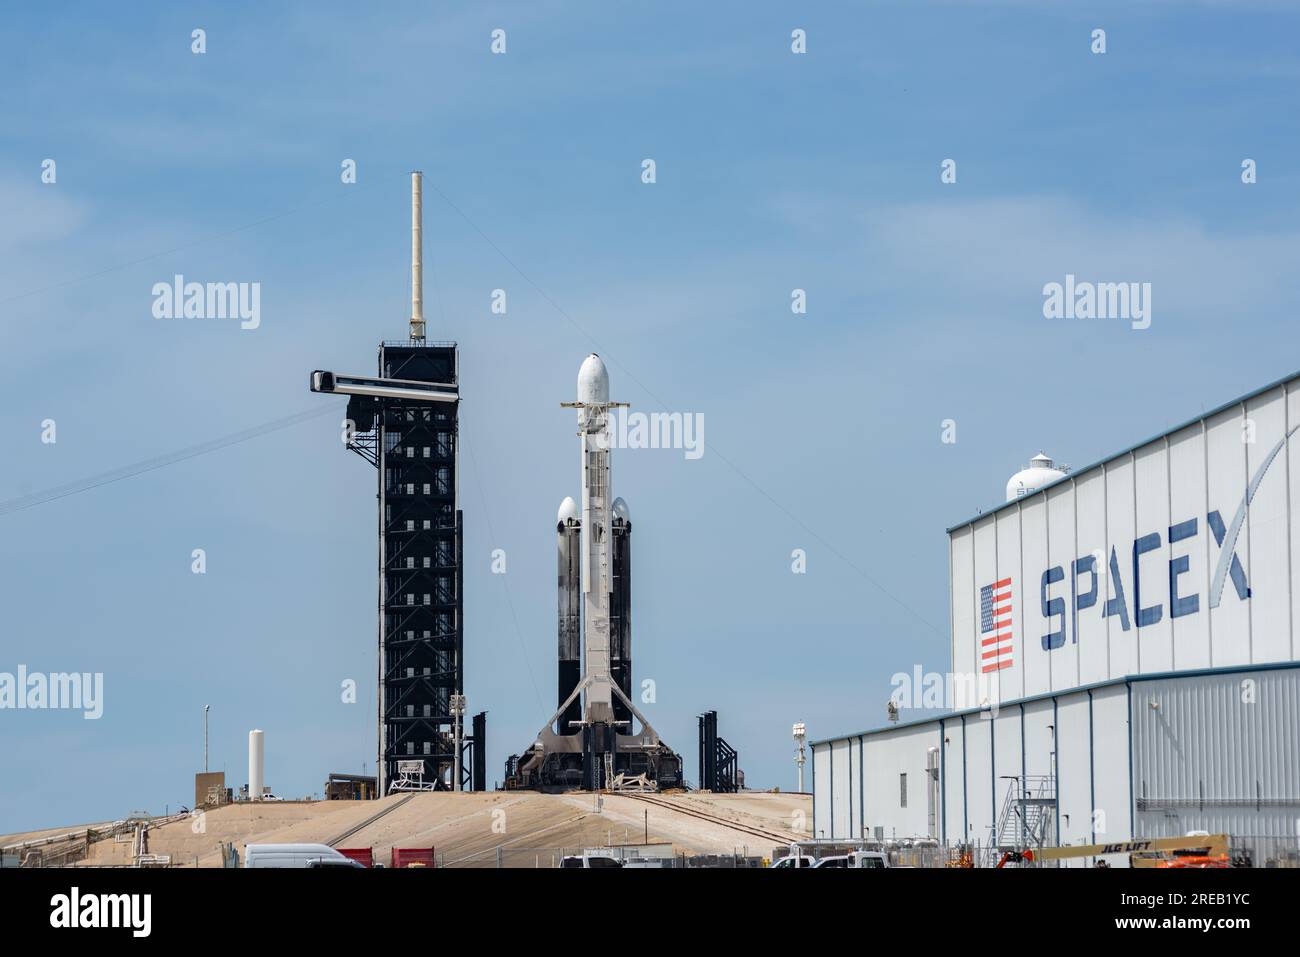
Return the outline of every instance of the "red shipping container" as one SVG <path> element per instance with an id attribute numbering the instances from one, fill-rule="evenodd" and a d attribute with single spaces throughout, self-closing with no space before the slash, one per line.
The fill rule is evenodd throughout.
<path id="1" fill-rule="evenodd" d="M 337 848 L 338 852 L 346 857 L 359 863 L 368 868 L 373 868 L 373 848 Z"/>
<path id="2" fill-rule="evenodd" d="M 391 868 L 406 868 L 411 866 L 432 868 L 436 866 L 434 848 L 403 848 L 393 847 L 391 851 Z"/>

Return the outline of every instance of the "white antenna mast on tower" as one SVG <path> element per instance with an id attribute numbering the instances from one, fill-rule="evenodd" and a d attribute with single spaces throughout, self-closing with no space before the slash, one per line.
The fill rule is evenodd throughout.
<path id="1" fill-rule="evenodd" d="M 422 172 L 417 170 L 411 173 L 412 189 L 412 235 L 411 258 L 412 282 L 412 313 L 410 321 L 410 340 L 422 342 L 425 338 L 425 323 L 423 315 L 422 252 Z"/>

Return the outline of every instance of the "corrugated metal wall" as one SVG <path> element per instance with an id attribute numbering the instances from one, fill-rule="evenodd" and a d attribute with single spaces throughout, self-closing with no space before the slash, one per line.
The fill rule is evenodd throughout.
<path id="1" fill-rule="evenodd" d="M 818 837 L 829 825 L 833 786 L 830 770 L 830 744 L 815 744 L 810 747 L 811 781 L 813 792 L 813 819 L 810 826 L 812 837 Z"/>
<path id="2" fill-rule="evenodd" d="M 1234 846 L 1254 849 L 1256 861 L 1300 848 L 1300 665 L 1140 679 L 1002 705 L 993 719 L 971 713 L 819 743 L 815 748 L 815 836 L 834 840 L 873 836 L 877 827 L 886 838 L 925 837 L 928 830 L 924 784 L 928 748 L 941 748 L 939 837 L 948 843 L 975 842 L 988 846 L 1013 777 L 1055 775 L 1058 799 L 1057 839 L 1066 844 L 1113 842 L 1133 837 L 1178 836 L 1192 830 L 1223 831 L 1241 839 Z M 901 775 L 908 774 L 907 804 L 902 803 Z"/>
<path id="3" fill-rule="evenodd" d="M 1192 830 L 1226 831 L 1239 837 L 1296 838 L 1300 812 L 1300 667 L 1139 681 L 1132 683 L 1133 771 L 1138 836 L 1173 836 Z"/>
<path id="4" fill-rule="evenodd" d="M 862 775 L 849 781 L 853 792 L 855 835 L 874 836 L 878 831 L 884 838 L 923 837 L 929 834 L 927 767 L 928 750 L 940 744 L 938 723 L 928 723 L 884 732 L 851 740 L 855 749 L 861 748 Z"/>
<path id="5" fill-rule="evenodd" d="M 992 716 L 969 713 L 817 744 L 817 762 L 827 773 L 814 775 L 817 837 L 844 839 L 880 834 L 887 838 L 923 838 L 929 833 L 925 772 L 930 747 L 938 747 L 941 755 L 937 836 L 948 843 L 977 842 L 988 847 L 1005 801 L 1016 779 L 1055 776 L 1058 786 L 1061 839 L 1073 843 L 1125 838 L 1131 833 L 1128 794 L 1128 689 L 1123 685 L 1080 691 L 1028 702 L 1005 704 Z M 903 800 L 902 775 L 907 774 L 906 804 Z M 833 777 L 827 755 L 836 754 Z"/>
<path id="6" fill-rule="evenodd" d="M 1092 714 L 1092 750 L 1095 762 L 1093 781 L 1094 832 L 1097 842 L 1117 841 L 1135 834 L 1130 795 L 1128 685 L 1119 684 L 1090 691 Z"/>

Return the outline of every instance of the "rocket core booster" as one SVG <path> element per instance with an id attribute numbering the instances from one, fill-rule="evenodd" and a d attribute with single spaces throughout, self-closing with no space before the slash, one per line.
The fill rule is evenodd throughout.
<path id="1" fill-rule="evenodd" d="M 582 468 L 581 528 L 580 548 L 583 601 L 583 645 L 585 673 L 592 681 L 587 690 L 584 719 L 589 724 L 601 723 L 611 725 L 615 721 L 610 678 L 610 596 L 612 580 L 612 517 L 609 418 L 609 378 L 604 362 L 593 353 L 583 362 L 578 375 L 578 401 L 571 405 L 577 409 Z"/>

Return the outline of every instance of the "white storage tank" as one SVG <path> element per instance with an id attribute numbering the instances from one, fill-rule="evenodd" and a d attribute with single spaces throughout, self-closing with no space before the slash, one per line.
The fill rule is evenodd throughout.
<path id="1" fill-rule="evenodd" d="M 260 800 L 264 793 L 264 732 L 258 729 L 254 729 L 249 732 L 248 747 L 248 756 L 249 800 Z"/>
<path id="2" fill-rule="evenodd" d="M 1065 476 L 1067 472 L 1041 451 L 1031 459 L 1028 466 L 1014 474 L 1008 481 L 1006 488 L 1006 501 L 1013 501 Z"/>

